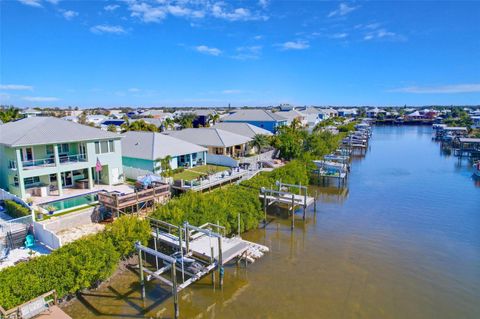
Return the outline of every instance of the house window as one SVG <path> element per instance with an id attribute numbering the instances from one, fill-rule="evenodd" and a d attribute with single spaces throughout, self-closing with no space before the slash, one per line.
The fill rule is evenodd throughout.
<path id="1" fill-rule="evenodd" d="M 108 141 L 109 145 L 109 150 L 110 152 L 114 152 L 115 151 L 114 146 L 114 141 L 112 140 L 110 140 Z"/>
<path id="2" fill-rule="evenodd" d="M 108 141 L 101 141 L 100 146 L 101 144 L 101 151 L 102 155 L 104 153 L 108 153 Z"/>
<path id="3" fill-rule="evenodd" d="M 31 185 L 34 184 L 40 183 L 40 180 L 38 176 L 34 177 L 30 177 L 24 178 L 24 182 L 25 186 Z"/>
<path id="4" fill-rule="evenodd" d="M 69 144 L 60 144 L 59 147 L 59 153 L 68 153 L 69 151 Z"/>
<path id="5" fill-rule="evenodd" d="M 54 154 L 54 149 L 53 145 L 46 145 L 46 153 L 47 155 L 51 155 Z"/>
<path id="6" fill-rule="evenodd" d="M 14 177 L 13 181 L 14 179 L 13 185 L 16 187 L 20 186 L 19 185 L 18 177 L 16 176 L 14 176 Z"/>
<path id="7" fill-rule="evenodd" d="M 12 160 L 9 160 L 9 169 L 13 169 L 12 170 L 17 168 L 16 165 L 16 161 Z"/>
<path id="8" fill-rule="evenodd" d="M 96 154 L 100 154 L 100 144 L 99 142 L 95 142 L 95 152 Z"/>

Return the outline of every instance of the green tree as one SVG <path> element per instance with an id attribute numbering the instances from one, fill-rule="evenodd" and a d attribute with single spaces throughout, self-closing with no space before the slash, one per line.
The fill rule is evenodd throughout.
<path id="1" fill-rule="evenodd" d="M 160 158 L 155 161 L 158 163 L 160 163 L 161 172 L 162 176 L 169 176 L 171 172 L 171 164 L 172 156 L 168 155 L 163 158 Z"/>
<path id="2" fill-rule="evenodd" d="M 111 132 L 115 132 L 116 134 L 117 130 L 117 126 L 116 126 L 112 124 L 110 124 L 109 126 L 108 124 L 107 131 Z"/>
<path id="3" fill-rule="evenodd" d="M 176 119 L 176 120 L 178 124 L 179 124 L 184 128 L 192 128 L 193 126 L 193 122 L 196 118 L 197 117 L 196 114 L 192 113 L 186 113 L 181 115 Z"/>
<path id="4" fill-rule="evenodd" d="M 218 122 L 220 118 L 219 114 L 215 113 L 214 114 L 210 114 L 209 117 L 209 121 L 211 121 L 214 126 L 217 122 Z"/>
<path id="5" fill-rule="evenodd" d="M 163 126 L 165 129 L 166 130 L 173 129 L 174 127 L 174 123 L 175 123 L 173 119 L 169 118 L 165 118 L 165 120 L 163 122 Z"/>
<path id="6" fill-rule="evenodd" d="M 143 120 L 137 120 L 132 122 L 123 125 L 123 129 L 126 131 L 141 131 L 158 132 L 158 129 L 156 125 L 148 123 Z"/>
<path id="7" fill-rule="evenodd" d="M 20 110 L 19 109 L 12 106 L 6 107 L 2 106 L 0 110 L 0 120 L 4 123 L 17 120 L 17 119 L 21 118 Z"/>
<path id="8" fill-rule="evenodd" d="M 258 153 L 261 153 L 264 148 L 269 145 L 269 140 L 268 136 L 261 134 L 256 134 L 253 138 L 251 142 L 250 141 L 250 146 L 256 149 Z"/>

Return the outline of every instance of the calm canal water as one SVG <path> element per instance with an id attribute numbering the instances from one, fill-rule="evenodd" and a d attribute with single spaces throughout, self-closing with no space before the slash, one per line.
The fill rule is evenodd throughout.
<path id="1" fill-rule="evenodd" d="M 316 217 L 311 210 L 306 225 L 298 218 L 294 232 L 290 232 L 289 220 L 276 219 L 265 228 L 244 234 L 244 238 L 266 244 L 272 251 L 248 268 L 232 266 L 227 268 L 223 290 L 212 288 L 210 276 L 195 284 L 180 294 L 180 313 L 182 318 L 440 318 L 480 318 L 480 184 L 474 181 L 470 164 L 442 154 L 439 145 L 431 140 L 431 127 L 376 127 L 367 156 L 353 162 L 347 190 L 340 192 L 330 188 L 318 188 L 319 198 Z M 137 274 L 128 271 L 112 279 L 110 285 L 98 291 L 86 294 L 65 309 L 74 318 L 171 317 L 173 305 L 167 289 L 153 284 L 147 285 L 147 299 L 144 303 L 140 297 Z"/>

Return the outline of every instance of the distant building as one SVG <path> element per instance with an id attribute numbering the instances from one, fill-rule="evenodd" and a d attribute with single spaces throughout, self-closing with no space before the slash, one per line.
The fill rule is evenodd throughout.
<path id="1" fill-rule="evenodd" d="M 241 109 L 232 114 L 227 116 L 222 119 L 223 122 L 248 123 L 265 129 L 273 133 L 275 133 L 280 126 L 287 125 L 287 119 L 277 113 L 274 113 L 270 111 L 259 109 Z"/>
<path id="2" fill-rule="evenodd" d="M 42 112 L 33 108 L 28 108 L 22 111 L 21 112 L 22 115 L 27 118 L 39 116 L 43 113 Z"/>
<path id="3" fill-rule="evenodd" d="M 246 155 L 249 150 L 249 144 L 251 138 L 226 131 L 221 129 L 213 128 L 189 128 L 178 131 L 171 131 L 164 133 L 173 137 L 208 148 L 208 153 L 218 155 L 225 155 L 233 157 L 241 157 Z"/>
<path id="4" fill-rule="evenodd" d="M 299 121 L 300 125 L 305 126 L 307 125 L 306 115 L 302 112 L 299 111 L 295 109 L 292 109 L 287 111 L 282 111 L 275 113 L 287 119 L 287 125 L 290 125 L 294 119 L 297 119 Z"/>
<path id="5" fill-rule="evenodd" d="M 222 122 L 212 126 L 212 128 L 216 128 L 253 139 L 257 135 L 264 135 L 269 136 L 274 135 L 269 131 L 261 128 L 247 123 Z"/>
<path id="6" fill-rule="evenodd" d="M 124 167 L 131 167 L 147 171 L 154 173 L 158 173 L 161 169 L 160 163 L 156 161 L 171 155 L 170 165 L 171 169 L 175 169 L 179 167 L 191 167 L 206 164 L 206 158 L 207 148 L 164 134 L 152 132 L 142 132 L 130 131 L 123 134 L 122 145 L 122 159 Z"/>

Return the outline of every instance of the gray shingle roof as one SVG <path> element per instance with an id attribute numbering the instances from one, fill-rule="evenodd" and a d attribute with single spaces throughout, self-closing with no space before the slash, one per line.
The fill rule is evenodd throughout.
<path id="1" fill-rule="evenodd" d="M 282 121 L 286 121 L 287 119 L 277 113 L 272 112 L 267 110 L 255 109 L 242 109 L 224 118 L 223 121 L 276 121 L 274 122 Z"/>
<path id="2" fill-rule="evenodd" d="M 222 147 L 228 147 L 243 144 L 249 142 L 251 139 L 245 136 L 240 135 L 229 132 L 221 129 L 211 128 L 190 128 L 179 131 L 173 131 L 165 132 L 165 134 L 199 145 L 205 146 Z"/>
<path id="3" fill-rule="evenodd" d="M 237 134 L 251 138 L 258 134 L 265 135 L 274 135 L 269 131 L 264 129 L 247 123 L 227 122 L 221 122 L 211 127 L 227 131 L 233 133 Z"/>
<path id="4" fill-rule="evenodd" d="M 159 158 L 163 158 L 168 155 L 173 156 L 177 156 L 206 151 L 208 149 L 195 144 L 163 134 L 152 132 L 145 132 L 131 131 L 125 133 L 122 142 L 122 156 L 134 158 L 138 158 L 150 160 L 155 160 Z"/>
<path id="5" fill-rule="evenodd" d="M 52 117 L 32 117 L 4 124 L 0 126 L 0 143 L 11 147 L 60 143 L 65 143 L 77 141 L 85 141 L 105 139 L 117 139 L 122 137 L 120 135 L 72 122 Z"/>

